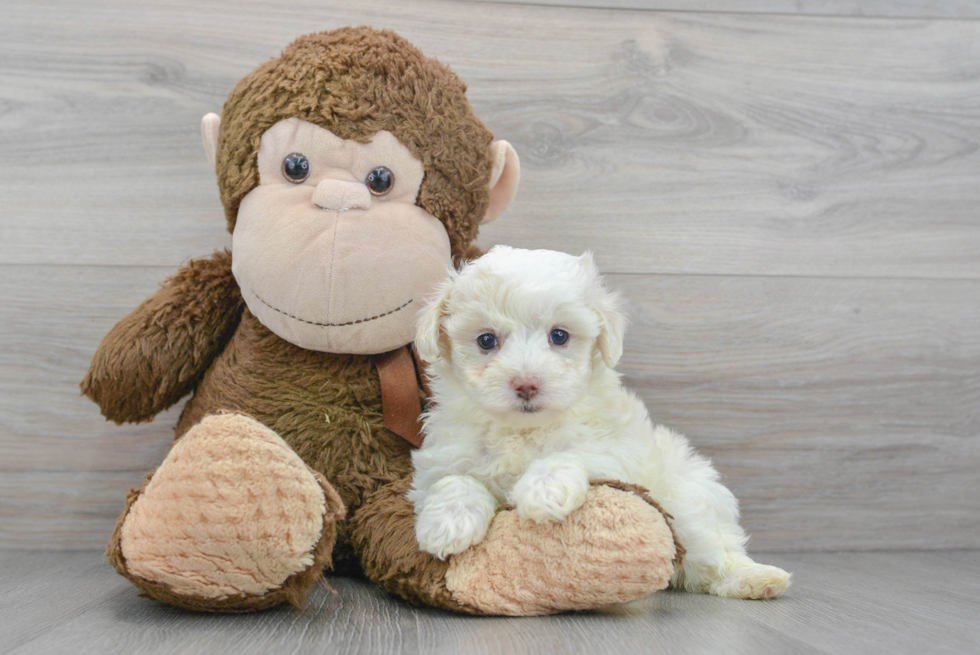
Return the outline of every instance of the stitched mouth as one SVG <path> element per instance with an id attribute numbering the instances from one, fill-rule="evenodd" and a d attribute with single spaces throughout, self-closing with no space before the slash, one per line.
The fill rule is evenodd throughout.
<path id="1" fill-rule="evenodd" d="M 308 320 L 294 315 L 280 309 L 272 305 L 259 296 L 253 289 L 249 289 L 260 302 L 274 311 L 297 321 L 311 325 L 322 327 L 336 327 L 349 326 L 373 321 L 393 314 L 403 309 L 413 302 L 414 299 L 410 299 L 398 307 L 374 316 L 359 319 L 340 323 L 327 323 Z"/>

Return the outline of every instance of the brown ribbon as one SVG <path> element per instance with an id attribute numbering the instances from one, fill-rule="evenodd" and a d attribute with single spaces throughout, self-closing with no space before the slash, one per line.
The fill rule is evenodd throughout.
<path id="1" fill-rule="evenodd" d="M 381 386 L 383 418 L 385 427 L 403 438 L 415 447 L 421 447 L 423 438 L 420 418 L 422 407 L 419 391 L 420 384 L 428 396 L 428 390 L 424 370 L 424 364 L 417 368 L 416 359 L 408 345 L 398 349 L 375 357 L 374 362 L 378 372 Z"/>

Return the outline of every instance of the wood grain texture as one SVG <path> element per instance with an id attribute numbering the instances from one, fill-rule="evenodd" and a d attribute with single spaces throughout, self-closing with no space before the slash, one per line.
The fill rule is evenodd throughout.
<path id="1" fill-rule="evenodd" d="M 143 472 L 89 471 L 40 471 L 0 472 L 0 548 L 42 549 L 81 549 L 104 548 L 118 516 L 123 510 L 128 491 L 145 483 Z"/>
<path id="2" fill-rule="evenodd" d="M 609 281 L 630 299 L 632 320 L 622 367 L 628 385 L 640 392 L 655 419 L 686 433 L 701 450 L 711 456 L 741 500 L 755 550 L 980 547 L 980 339 L 980 281 L 612 275 Z M 140 486 L 143 473 L 159 465 L 169 446 L 178 409 L 171 410 L 150 424 L 118 427 L 102 420 L 95 405 L 78 395 L 77 386 L 102 335 L 153 290 L 169 271 L 161 268 L 0 265 L 0 297 L 5 298 L 0 349 L 0 544 L 24 547 L 99 547 L 105 542 L 130 486 Z"/>
<path id="3" fill-rule="evenodd" d="M 472 1 L 571 7 L 611 8 L 655 11 L 785 14 L 797 16 L 837 16 L 860 17 L 980 19 L 980 3 L 975 0 L 470 0 Z"/>
<path id="4" fill-rule="evenodd" d="M 514 142 L 523 159 L 524 181 L 512 210 L 485 230 L 483 245 L 499 242 L 579 251 L 592 246 L 605 269 L 617 272 L 980 278 L 980 21 L 924 21 L 597 10 L 419 0 L 410 4 L 300 0 L 272 8 L 260 1 L 230 3 L 97 1 L 6 2 L 0 33 L 0 149 L 1 263 L 169 265 L 227 242 L 213 181 L 198 140 L 200 115 L 218 109 L 236 80 L 302 32 L 365 22 L 398 30 L 428 53 L 452 64 L 469 83 L 472 104 L 498 136 Z"/>
<path id="5" fill-rule="evenodd" d="M 78 386 L 102 337 L 119 320 L 155 291 L 171 271 L 158 268 L 134 268 L 31 266 L 0 266 L 0 292 L 4 305 L 0 325 L 0 472 L 40 470 L 81 472 L 149 470 L 159 464 L 166 453 L 178 413 L 175 409 L 159 416 L 155 423 L 117 427 L 100 416 L 97 406 L 81 395 Z"/>
<path id="6" fill-rule="evenodd" d="M 393 599 L 365 580 L 334 578 L 313 593 L 304 611 L 282 609 L 241 616 L 193 614 L 144 599 L 93 552 L 0 553 L 0 628 L 5 653 L 205 653 L 209 655 L 290 652 L 396 654 L 474 653 L 562 653 L 592 655 L 607 653 L 723 653 L 759 655 L 797 653 L 974 653 L 980 636 L 976 615 L 980 612 L 980 554 L 976 550 L 933 553 L 786 554 L 772 557 L 774 563 L 794 571 L 794 584 L 785 598 L 770 602 L 741 601 L 664 591 L 645 600 L 596 612 L 523 619 L 470 617 L 413 607 Z"/>
<path id="7" fill-rule="evenodd" d="M 687 434 L 698 447 L 712 457 L 743 506 L 743 519 L 758 549 L 838 549 L 980 547 L 980 347 L 980 284 L 973 281 L 785 279 L 733 277 L 613 276 L 613 280 L 633 302 L 633 324 L 622 366 L 627 384 L 638 391 L 655 419 Z"/>

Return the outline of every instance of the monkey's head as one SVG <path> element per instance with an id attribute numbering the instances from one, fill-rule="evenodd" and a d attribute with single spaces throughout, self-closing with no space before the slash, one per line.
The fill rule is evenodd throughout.
<path id="1" fill-rule="evenodd" d="M 497 141 L 473 113 L 465 97 L 466 86 L 445 66 L 425 56 L 395 33 L 364 28 L 347 28 L 302 37 L 240 81 L 228 98 L 221 117 L 209 113 L 202 122 L 205 149 L 215 169 L 233 243 L 233 271 L 249 310 L 275 334 L 303 348 L 340 353 L 373 354 L 395 349 L 412 341 L 417 311 L 424 297 L 444 278 L 454 259 L 462 259 L 481 225 L 502 213 L 516 192 L 519 175 L 518 156 L 507 142 Z"/>

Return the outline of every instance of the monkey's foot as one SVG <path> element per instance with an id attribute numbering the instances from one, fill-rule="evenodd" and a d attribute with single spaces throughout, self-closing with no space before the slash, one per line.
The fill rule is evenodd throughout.
<path id="1" fill-rule="evenodd" d="M 571 610 L 593 609 L 640 599 L 666 587 L 683 554 L 663 513 L 641 487 L 615 482 L 601 482 L 591 486 L 584 504 L 561 523 L 539 523 L 519 517 L 515 510 L 505 510 L 497 514 L 484 541 L 453 557 L 445 576 L 445 585 L 455 602 L 487 614 L 516 615 L 539 615 Z"/>
<path id="2" fill-rule="evenodd" d="M 151 598 L 190 609 L 213 611 L 251 611 L 289 602 L 299 606 L 330 560 L 335 537 L 335 523 L 346 513 L 339 497 L 326 480 L 309 469 L 298 456 L 276 433 L 253 419 L 241 415 L 229 414 L 206 417 L 176 442 L 167 457 L 142 490 L 131 492 L 126 511 L 118 522 L 106 555 L 117 570 Z"/>

